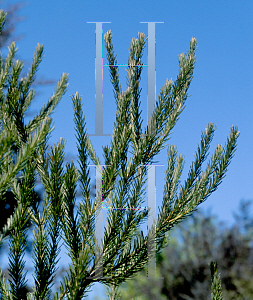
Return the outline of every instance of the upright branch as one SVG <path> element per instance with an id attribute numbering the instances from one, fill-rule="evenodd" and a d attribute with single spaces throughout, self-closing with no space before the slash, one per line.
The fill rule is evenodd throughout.
<path id="1" fill-rule="evenodd" d="M 217 275 L 217 270 L 218 266 L 216 262 L 211 261 L 210 266 L 211 275 L 212 291 L 211 296 L 211 300 L 223 300 L 222 293 L 222 291 L 220 279 L 220 275 L 218 273 Z"/>

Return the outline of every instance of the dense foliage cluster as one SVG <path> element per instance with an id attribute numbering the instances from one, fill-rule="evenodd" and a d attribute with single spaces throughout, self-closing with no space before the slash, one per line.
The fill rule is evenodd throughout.
<path id="1" fill-rule="evenodd" d="M 188 216 L 217 189 L 224 178 L 236 149 L 239 132 L 236 126 L 232 126 L 224 147 L 218 144 L 206 167 L 203 168 L 215 130 L 214 124 L 209 124 L 204 131 L 186 180 L 181 185 L 181 176 L 184 164 L 184 158 L 173 145 L 167 147 L 168 160 L 162 205 L 159 211 L 157 223 L 149 227 L 145 237 L 139 226 L 150 216 L 150 209 L 141 210 L 148 168 L 154 161 L 155 156 L 163 149 L 185 106 L 196 60 L 195 54 L 197 46 L 195 37 L 190 40 L 190 48 L 188 52 L 179 56 L 179 73 L 175 82 L 167 80 L 161 91 L 153 113 L 144 132 L 142 132 L 139 105 L 140 91 L 139 86 L 143 65 L 141 61 L 146 40 L 143 34 L 138 33 L 137 39 L 132 40 L 127 72 L 128 76 L 128 87 L 124 93 L 121 88 L 116 58 L 113 50 L 111 30 L 104 35 L 108 62 L 110 66 L 109 70 L 113 87 L 117 109 L 116 117 L 111 144 L 102 148 L 105 161 L 105 169 L 87 136 L 85 119 L 82 109 L 82 102 L 77 91 L 72 97 L 78 154 L 78 168 L 73 162 L 64 164 L 65 141 L 61 138 L 54 146 L 48 149 L 48 140 L 53 128 L 51 114 L 67 90 L 68 82 L 68 75 L 63 73 L 51 97 L 34 118 L 25 125 L 24 115 L 34 99 L 36 93 L 31 87 L 35 79 L 35 75 L 42 60 L 44 47 L 38 44 L 31 67 L 25 77 L 20 76 L 24 63 L 15 59 L 17 49 L 14 42 L 10 44 L 7 58 L 0 57 L 0 121 L 1 125 L 0 138 L 0 199 L 5 206 L 1 208 L 6 210 L 6 196 L 11 192 L 16 202 L 13 212 L 0 230 L 0 248 L 5 240 L 9 240 L 9 280 L 2 277 L 0 283 L 1 299 L 51 299 L 59 248 L 59 241 L 62 236 L 71 261 L 71 266 L 61 283 L 60 291 L 53 295 L 54 299 L 81 299 L 87 296 L 90 288 L 97 281 L 109 287 L 109 299 L 120 299 L 119 287 L 128 279 L 136 277 L 153 257 L 168 245 L 168 233 Z M 29 223 L 33 226 L 33 248 L 32 253 L 35 285 L 29 290 L 24 270 L 25 264 L 23 258 L 27 245 Z M 91 197 L 91 189 L 88 157 L 97 166 L 103 179 L 103 186 L 98 189 L 95 202 Z M 96 217 L 102 209 L 102 204 L 109 208 L 106 219 L 107 223 L 101 245 L 98 244 L 95 232 Z M 222 299 L 220 280 L 217 270 L 217 263 L 210 261 L 212 299 Z M 45 189 L 42 212 L 39 207 L 40 202 L 35 189 L 37 176 Z M 76 208 L 76 198 L 78 182 L 81 188 L 81 201 Z M 6 12 L 0 11 L 0 31 L 2 31 L 6 16 Z M 127 160 L 128 150 L 133 155 L 129 163 Z"/>

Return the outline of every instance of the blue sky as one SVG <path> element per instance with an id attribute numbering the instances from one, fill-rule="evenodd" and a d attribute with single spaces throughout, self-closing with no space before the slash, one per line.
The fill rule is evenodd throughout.
<path id="1" fill-rule="evenodd" d="M 103 26 L 103 33 L 111 29 L 114 49 L 119 64 L 127 63 L 131 41 L 141 31 L 148 37 L 148 25 L 139 22 L 157 21 L 165 23 L 156 25 L 156 100 L 167 78 L 175 80 L 178 73 L 178 55 L 189 50 L 189 40 L 194 36 L 197 40 L 197 61 L 186 107 L 179 120 L 170 139 L 167 143 L 176 145 L 179 153 L 185 155 L 185 168 L 182 179 L 186 178 L 201 136 L 207 124 L 213 122 L 217 127 L 210 151 L 211 155 L 219 142 L 224 145 L 231 126 L 238 125 L 241 134 L 238 143 L 238 148 L 223 182 L 218 189 L 200 208 L 206 210 L 210 207 L 215 214 L 229 226 L 233 223 L 232 211 L 237 211 L 240 199 L 252 199 L 253 192 L 252 175 L 253 162 L 251 153 L 252 149 L 252 120 L 253 106 L 252 101 L 253 63 L 251 55 L 253 44 L 252 28 L 253 24 L 253 2 L 249 0 L 241 1 L 199 1 L 174 0 L 168 1 L 141 1 L 137 0 L 119 1 L 46 1 L 29 1 L 19 14 L 28 18 L 24 21 L 18 24 L 16 34 L 25 34 L 24 38 L 18 42 L 18 57 L 29 61 L 28 68 L 38 43 L 44 44 L 45 54 L 37 76 L 58 81 L 63 72 L 69 73 L 69 88 L 53 115 L 55 129 L 50 140 L 51 145 L 61 137 L 67 140 L 65 151 L 69 157 L 77 155 L 71 95 L 78 91 L 82 98 L 88 133 L 95 133 L 95 25 L 86 22 L 112 22 Z M 104 133 L 112 134 L 116 113 L 116 107 L 109 75 L 108 68 L 104 66 L 103 84 Z M 165 173 L 167 166 L 167 146 L 155 159 L 165 166 L 156 168 L 156 194 L 157 211 L 162 202 Z M 48 100 L 56 85 L 38 88 L 39 94 L 30 112 L 37 112 Z M 142 72 L 141 91 L 142 126 L 146 125 L 147 67 Z M 102 147 L 110 143 L 111 137 L 89 137 L 95 149 L 103 163 Z M 126 89 L 126 72 L 124 67 L 119 70 L 123 90 Z M 147 45 L 142 60 L 147 65 Z M 92 287 L 99 291 L 104 290 L 99 283 Z M 103 52 L 104 65 L 107 63 L 105 46 Z M 89 299 L 93 299 L 96 293 L 92 292 Z M 21 1 L 7 1 L 15 4 Z M 62 260 L 66 257 L 61 251 Z"/>

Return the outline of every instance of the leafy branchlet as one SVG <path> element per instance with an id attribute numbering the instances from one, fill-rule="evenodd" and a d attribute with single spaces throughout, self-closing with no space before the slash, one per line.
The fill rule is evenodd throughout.
<path id="1" fill-rule="evenodd" d="M 144 236 L 139 226 L 148 218 L 149 210 L 142 210 L 141 206 L 144 200 L 145 186 L 148 167 L 154 162 L 154 158 L 163 148 L 185 106 L 188 90 L 193 77 L 193 70 L 195 65 L 196 39 L 190 39 L 190 49 L 187 54 L 181 54 L 179 58 L 179 74 L 175 82 L 167 80 L 158 97 L 158 101 L 144 134 L 141 129 L 140 94 L 139 86 L 142 68 L 141 60 L 145 44 L 144 35 L 139 33 L 136 39 L 132 40 L 127 72 L 128 87 L 124 93 L 120 85 L 117 63 L 112 44 L 111 31 L 104 35 L 110 74 L 117 106 L 116 121 L 110 146 L 103 147 L 105 166 L 102 171 L 100 160 L 87 136 L 81 101 L 78 92 L 72 97 L 77 142 L 79 169 L 72 162 L 63 167 L 65 141 L 61 140 L 46 154 L 48 136 L 52 129 L 50 115 L 66 91 L 67 87 L 67 75 L 63 74 L 53 95 L 35 118 L 25 126 L 23 116 L 32 101 L 35 94 L 31 87 L 43 53 L 43 46 L 39 45 L 26 78 L 19 79 L 23 64 L 15 59 L 16 48 L 13 42 L 9 49 L 9 54 L 5 62 L 1 59 L 0 88 L 0 117 L 2 128 L 0 135 L 0 196 L 10 187 L 19 201 L 15 212 L 1 231 L 0 242 L 10 234 L 10 290 L 3 278 L 0 284 L 3 299 L 50 299 L 51 289 L 56 270 L 59 238 L 62 236 L 68 249 L 72 264 L 67 275 L 63 277 L 59 293 L 54 294 L 54 299 L 80 299 L 86 296 L 89 288 L 97 281 L 111 287 L 110 299 L 117 299 L 119 284 L 133 277 L 146 266 L 150 258 L 147 254 L 151 248 L 151 257 L 168 243 L 167 235 L 172 228 L 190 214 L 215 191 L 223 179 L 236 148 L 236 144 L 239 133 L 236 126 L 232 127 L 224 148 L 218 145 L 205 170 L 201 170 L 203 163 L 206 159 L 215 128 L 213 124 L 209 124 L 204 132 L 186 181 L 180 185 L 180 180 L 184 164 L 184 157 L 178 153 L 175 146 L 168 147 L 168 165 L 162 204 L 156 226 L 149 228 L 148 235 Z M 33 259 L 35 268 L 33 293 L 29 294 L 23 272 L 24 264 L 21 259 L 26 247 L 26 224 L 30 218 L 34 224 Z M 88 166 L 88 157 L 99 167 L 104 182 L 94 203 L 90 196 L 90 178 Z M 108 206 L 107 225 L 101 247 L 98 244 L 95 234 L 95 219 L 105 202 Z M 33 200 L 36 169 L 45 188 L 44 206 L 42 215 L 38 212 L 38 208 Z M 76 216 L 74 212 L 78 180 L 80 184 L 83 198 L 77 209 Z M 23 181 L 19 186 L 15 178 L 18 172 L 22 173 Z M 6 15 L 1 11 L 0 18 L 1 29 Z M 128 150 L 132 155 L 130 162 L 126 161 Z M 12 157 L 14 147 L 18 152 L 17 158 Z"/>

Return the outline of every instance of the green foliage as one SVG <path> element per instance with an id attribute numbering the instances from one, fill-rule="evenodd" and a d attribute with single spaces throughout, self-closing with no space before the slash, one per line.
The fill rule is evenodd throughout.
<path id="1" fill-rule="evenodd" d="M 217 269 L 218 267 L 216 262 L 212 262 L 211 260 L 210 267 L 211 273 L 212 291 L 211 296 L 211 300 L 223 300 L 221 289 L 221 286 L 220 277 L 217 273 Z"/>
<path id="2" fill-rule="evenodd" d="M 122 300 L 129 299 L 168 299 L 172 300 L 197 299 L 210 299 L 210 295 L 211 291 L 215 294 L 215 289 L 212 291 L 211 288 L 212 277 L 208 265 L 210 261 L 215 260 L 219 266 L 220 276 L 223 298 L 227 300 L 253 299 L 253 281 L 251 275 L 253 271 L 252 263 L 253 253 L 252 235 L 253 225 L 253 219 L 249 214 L 249 202 L 242 201 L 238 210 L 240 214 L 235 214 L 235 225 L 229 229 L 223 226 L 222 222 L 218 223 L 213 216 L 209 214 L 205 216 L 200 209 L 180 224 L 172 231 L 168 245 L 156 258 L 156 273 L 149 278 L 144 270 L 140 274 L 135 280 L 126 281 L 121 287 Z M 219 276 L 215 275 L 214 279 L 218 280 Z M 164 280 L 158 278 L 163 276 Z"/>
<path id="3" fill-rule="evenodd" d="M 148 126 L 142 134 L 139 106 L 139 85 L 142 68 L 141 59 L 145 43 L 143 34 L 139 33 L 137 38 L 132 41 L 128 66 L 128 88 L 124 93 L 119 82 L 118 67 L 110 67 L 111 80 L 115 90 L 117 112 L 111 145 L 103 148 L 106 167 L 102 170 L 100 161 L 90 142 L 86 133 L 81 101 L 78 92 L 72 97 L 78 150 L 79 168 L 72 163 L 63 164 L 65 142 L 61 139 L 47 152 L 47 143 L 52 121 L 49 117 L 67 89 L 67 75 L 63 73 L 53 95 L 32 121 L 25 125 L 23 116 L 33 99 L 35 94 L 31 87 L 43 53 L 43 46 L 38 45 L 31 68 L 25 78 L 19 79 L 23 63 L 15 59 L 15 43 L 11 44 L 6 61 L 0 60 L 0 117 L 2 128 L 0 135 L 0 199 L 10 187 L 18 202 L 18 206 L 1 233 L 0 244 L 8 235 L 10 239 L 9 270 L 10 280 L 1 279 L 0 287 L 4 299 L 50 299 L 59 249 L 59 240 L 62 235 L 69 252 L 72 263 L 61 285 L 60 292 L 53 295 L 54 299 L 81 299 L 86 296 L 90 287 L 97 281 L 110 287 L 109 298 L 116 300 L 119 286 L 128 279 L 133 278 L 147 265 L 148 261 L 154 257 L 157 244 L 158 254 L 168 243 L 168 233 L 172 228 L 194 212 L 199 204 L 206 200 L 217 188 L 226 174 L 228 166 L 234 154 L 239 133 L 236 126 L 232 126 L 224 148 L 218 145 L 205 170 L 201 170 L 203 163 L 206 159 L 215 129 L 214 124 L 209 124 L 201 137 L 201 142 L 185 183 L 180 186 L 180 177 L 184 163 L 182 155 L 178 155 L 175 146 L 168 147 L 168 167 L 162 205 L 156 227 L 152 226 L 145 237 L 139 226 L 148 219 L 149 210 L 141 210 L 148 167 L 154 162 L 154 158 L 164 147 L 164 143 L 169 140 L 170 134 L 185 106 L 188 89 L 192 80 L 195 63 L 196 39 L 192 38 L 190 42 L 190 49 L 187 54 L 181 54 L 179 58 L 179 74 L 175 82 L 167 80 L 161 92 L 153 114 Z M 34 274 L 35 284 L 31 294 L 28 289 L 25 279 L 23 257 L 27 242 L 27 224 L 31 220 L 33 224 L 33 250 Z M 90 179 L 88 165 L 88 155 L 96 166 L 100 166 L 103 182 L 95 203 L 90 199 Z M 107 217 L 107 225 L 101 247 L 98 245 L 95 234 L 95 217 L 102 208 L 103 202 L 110 208 Z M 37 204 L 34 200 L 34 185 L 37 173 L 45 188 L 43 212 L 39 213 Z M 109 30 L 105 35 L 109 65 L 117 65 L 111 41 L 111 33 Z M 79 179 L 82 191 L 82 200 L 74 214 L 77 184 Z M 131 162 L 127 164 L 127 154 L 130 143 L 133 149 Z M 17 172 L 21 172 L 22 184 L 18 183 L 16 178 Z M 0 19 L 4 23 L 5 15 L 1 10 Z M 149 248 L 153 251 L 151 255 L 147 256 Z M 17 151 L 17 158 L 12 157 Z"/>

